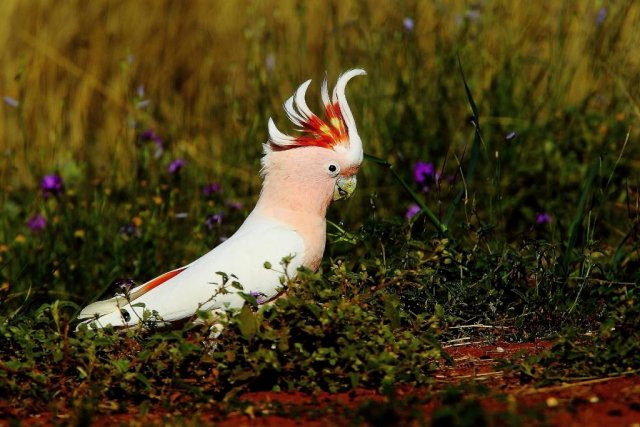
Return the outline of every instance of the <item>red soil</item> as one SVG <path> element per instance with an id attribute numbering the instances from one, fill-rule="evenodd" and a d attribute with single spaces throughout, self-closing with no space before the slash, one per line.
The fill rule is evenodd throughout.
<path id="1" fill-rule="evenodd" d="M 599 426 L 640 426 L 640 378 L 636 376 L 605 378 L 544 388 L 536 388 L 530 385 L 524 385 L 497 369 L 499 359 L 509 359 L 519 352 L 532 353 L 541 351 L 550 346 L 548 342 L 523 344 L 500 343 L 490 345 L 479 343 L 445 348 L 456 363 L 452 366 L 444 364 L 435 376 L 436 386 L 432 389 L 400 388 L 395 392 L 399 402 L 406 398 L 416 396 L 423 399 L 413 405 L 419 407 L 427 418 L 441 405 L 437 390 L 452 384 L 483 384 L 490 388 L 491 394 L 477 398 L 485 411 L 525 414 L 533 410 L 543 412 L 549 424 L 563 427 L 578 426 L 582 427 Z M 240 399 L 248 404 L 244 411 L 224 415 L 205 410 L 190 414 L 152 409 L 142 416 L 135 407 L 125 414 L 97 416 L 92 420 L 94 425 L 114 425 L 134 423 L 140 425 L 173 423 L 179 419 L 187 424 L 215 423 L 220 426 L 275 426 L 280 427 L 303 426 L 349 425 L 355 412 L 364 405 L 383 407 L 388 398 L 372 390 L 357 389 L 347 393 L 325 393 L 309 394 L 297 392 L 256 392 L 243 394 Z M 41 414 L 22 421 L 26 424 L 37 425 L 61 424 L 71 420 L 56 418 L 50 414 Z M 6 424 L 0 418 L 0 425 Z"/>

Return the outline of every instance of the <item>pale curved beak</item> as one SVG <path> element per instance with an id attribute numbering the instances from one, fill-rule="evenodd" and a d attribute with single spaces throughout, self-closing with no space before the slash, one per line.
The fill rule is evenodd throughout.
<path id="1" fill-rule="evenodd" d="M 355 175 L 348 177 L 339 177 L 336 182 L 335 189 L 334 187 L 333 201 L 337 200 L 346 199 L 350 197 L 353 193 L 356 187 L 357 179 Z"/>

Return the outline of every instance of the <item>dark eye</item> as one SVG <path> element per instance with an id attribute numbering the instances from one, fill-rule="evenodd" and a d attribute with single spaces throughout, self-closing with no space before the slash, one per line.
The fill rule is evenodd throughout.
<path id="1" fill-rule="evenodd" d="M 340 170 L 339 166 L 335 163 L 330 163 L 325 166 L 326 168 L 326 170 L 330 175 L 335 177 L 339 172 Z"/>

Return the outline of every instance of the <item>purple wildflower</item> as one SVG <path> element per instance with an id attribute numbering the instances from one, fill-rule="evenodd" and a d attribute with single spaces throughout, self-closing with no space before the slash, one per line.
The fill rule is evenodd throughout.
<path id="1" fill-rule="evenodd" d="M 204 225 L 210 230 L 212 230 L 216 225 L 220 225 L 222 222 L 223 216 L 220 212 L 216 214 L 210 215 L 206 218 Z"/>
<path id="2" fill-rule="evenodd" d="M 243 204 L 240 202 L 228 200 L 227 199 L 226 204 L 227 206 L 233 210 L 239 210 L 243 208 Z"/>
<path id="3" fill-rule="evenodd" d="M 152 140 L 157 137 L 154 131 L 149 129 L 141 133 L 139 136 L 141 140 L 146 140 L 144 141 Z"/>
<path id="4" fill-rule="evenodd" d="M 18 100 L 9 96 L 4 96 L 3 99 L 4 103 L 14 108 L 20 107 L 19 106 L 20 104 Z"/>
<path id="5" fill-rule="evenodd" d="M 204 186 L 202 190 L 202 194 L 206 197 L 210 197 L 215 194 L 220 192 L 221 190 L 221 184 L 217 183 L 211 183 L 209 184 Z"/>
<path id="6" fill-rule="evenodd" d="M 421 211 L 421 209 L 417 204 L 413 203 L 411 204 L 410 204 L 405 214 L 405 217 L 409 220 Z"/>
<path id="7" fill-rule="evenodd" d="M 263 304 L 268 301 L 267 295 L 261 292 L 251 291 L 250 290 L 249 295 L 250 295 L 256 299 L 256 303 L 259 305 Z"/>
<path id="8" fill-rule="evenodd" d="M 45 218 L 42 214 L 37 214 L 29 218 L 27 222 L 27 226 L 31 231 L 36 233 L 41 231 L 45 229 L 47 224 L 47 222 Z"/>
<path id="9" fill-rule="evenodd" d="M 133 289 L 136 285 L 135 281 L 131 279 L 116 279 L 112 284 L 112 286 L 116 288 L 119 292 L 125 294 L 123 295 L 128 295 L 131 289 Z"/>
<path id="10" fill-rule="evenodd" d="M 419 184 L 426 184 L 430 183 L 439 179 L 440 174 L 436 172 L 434 164 L 430 162 L 420 162 L 415 163 L 413 167 L 414 180 Z"/>
<path id="11" fill-rule="evenodd" d="M 597 26 L 601 26 L 603 25 L 608 13 L 607 9 L 605 7 L 601 7 L 603 8 L 600 8 L 597 14 L 596 21 Z"/>
<path id="12" fill-rule="evenodd" d="M 516 138 L 518 132 L 512 131 L 505 136 L 505 140 L 507 141 L 511 141 Z"/>
<path id="13" fill-rule="evenodd" d="M 181 170 L 188 163 L 183 159 L 176 159 L 169 164 L 168 168 L 168 172 L 172 174 L 174 174 Z"/>
<path id="14" fill-rule="evenodd" d="M 49 197 L 50 195 L 57 196 L 64 191 L 64 184 L 62 178 L 57 174 L 53 174 L 44 176 L 40 184 L 41 189 L 42 193 L 45 198 Z"/>
<path id="15" fill-rule="evenodd" d="M 153 141 L 156 145 L 157 146 L 162 147 L 163 145 L 163 141 L 161 137 L 156 134 L 153 130 L 150 129 L 143 132 L 139 135 L 140 139 L 144 141 Z"/>
<path id="16" fill-rule="evenodd" d="M 414 30 L 415 24 L 414 20 L 408 17 L 405 17 L 403 20 L 403 27 L 404 27 L 406 31 L 410 32 Z"/>
<path id="17" fill-rule="evenodd" d="M 553 219 L 552 220 L 552 216 L 549 213 L 544 212 L 536 214 L 536 224 L 541 225 L 546 225 L 551 223 Z"/>
<path id="18" fill-rule="evenodd" d="M 120 227 L 119 232 L 122 236 L 128 236 L 126 237 L 137 235 L 139 234 L 139 229 L 134 224 L 130 223 Z"/>

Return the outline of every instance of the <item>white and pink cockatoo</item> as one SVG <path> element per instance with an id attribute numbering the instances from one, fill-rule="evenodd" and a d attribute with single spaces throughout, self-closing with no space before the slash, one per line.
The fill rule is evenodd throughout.
<path id="1" fill-rule="evenodd" d="M 326 78 L 321 87 L 322 100 L 326 110 L 327 122 L 312 113 L 305 101 L 305 94 L 312 80 L 305 81 L 284 104 L 285 113 L 302 134 L 296 137 L 287 135 L 278 130 L 272 119 L 268 121 L 269 141 L 263 145 L 262 171 L 263 183 L 258 203 L 240 228 L 229 238 L 209 252 L 188 265 L 168 272 L 113 298 L 90 304 L 79 313 L 78 319 L 99 328 L 111 325 L 115 327 L 132 326 L 142 322 L 144 309 L 156 313 L 162 323 L 168 323 L 193 318 L 198 310 L 219 312 L 224 310 L 241 308 L 246 300 L 233 288 L 220 292 L 226 274 L 230 281 L 238 281 L 243 288 L 242 292 L 256 296 L 259 302 L 272 301 L 283 293 L 282 276 L 294 277 L 300 266 L 316 271 L 320 264 L 326 243 L 326 211 L 332 200 L 349 198 L 356 186 L 356 175 L 363 159 L 362 143 L 357 131 L 355 121 L 345 97 L 345 88 L 348 81 L 355 76 L 366 74 L 364 70 L 352 69 L 339 76 L 330 99 Z"/>

